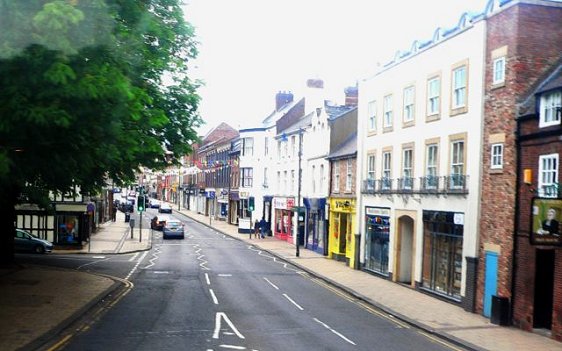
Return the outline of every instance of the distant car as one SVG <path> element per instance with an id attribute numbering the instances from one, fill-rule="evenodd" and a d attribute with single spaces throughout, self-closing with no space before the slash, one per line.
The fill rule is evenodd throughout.
<path id="1" fill-rule="evenodd" d="M 167 216 L 162 216 L 160 217 L 154 216 L 151 221 L 151 229 L 155 230 L 159 230 L 159 231 L 163 230 L 164 227 L 169 219 Z"/>
<path id="2" fill-rule="evenodd" d="M 163 238 L 166 239 L 173 238 L 184 239 L 185 235 L 184 234 L 184 225 L 181 221 L 174 219 L 169 219 L 164 226 L 162 232 L 163 230 Z"/>
<path id="3" fill-rule="evenodd" d="M 14 246 L 16 251 L 23 251 L 34 252 L 40 254 L 48 252 L 51 252 L 53 248 L 53 244 L 47 240 L 41 239 L 34 235 L 26 231 L 20 229 L 16 229 L 14 240 Z"/>
<path id="4" fill-rule="evenodd" d="M 155 199 L 151 199 L 149 200 L 150 206 L 150 208 L 160 208 L 160 204 L 159 200 Z"/>
<path id="5" fill-rule="evenodd" d="M 160 205 L 158 212 L 161 213 L 172 213 L 172 209 L 170 205 L 168 203 L 162 202 Z"/>

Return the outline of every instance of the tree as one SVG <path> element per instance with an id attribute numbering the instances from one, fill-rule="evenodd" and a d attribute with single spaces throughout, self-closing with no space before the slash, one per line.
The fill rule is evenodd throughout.
<path id="1" fill-rule="evenodd" d="M 179 0 L 0 0 L 0 212 L 0 260 L 4 263 L 13 261 L 13 238 L 16 215 L 14 206 L 22 202 L 37 203 L 48 209 L 48 195 L 50 191 L 69 193 L 78 185 L 83 192 L 93 192 L 100 189 L 110 178 L 118 184 L 132 180 L 140 165 L 160 170 L 191 151 L 191 146 L 197 139 L 196 129 L 202 122 L 197 112 L 200 98 L 197 93 L 200 82 L 189 79 L 187 62 L 198 55 L 193 27 L 185 21 Z"/>

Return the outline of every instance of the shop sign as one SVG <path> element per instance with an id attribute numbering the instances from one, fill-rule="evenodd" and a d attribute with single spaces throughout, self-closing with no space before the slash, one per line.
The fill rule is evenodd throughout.
<path id="1" fill-rule="evenodd" d="M 289 210 L 293 208 L 294 206 L 294 199 L 292 198 L 274 198 L 273 201 L 273 205 L 275 209 L 282 209 Z"/>
<path id="2" fill-rule="evenodd" d="M 350 200 L 333 200 L 333 210 L 336 211 L 350 211 L 354 206 L 353 202 Z"/>
<path id="3" fill-rule="evenodd" d="M 388 208 L 371 207 L 367 207 L 365 208 L 366 212 L 366 215 L 375 216 L 385 216 L 389 217 L 390 215 L 390 209 Z"/>
<path id="4" fill-rule="evenodd" d="M 532 245 L 562 246 L 562 242 L 560 226 L 562 219 L 562 199 L 558 198 L 547 199 L 543 198 L 533 198 L 532 203 L 532 209 L 531 218 L 532 218 L 530 234 L 530 241 Z"/>
<path id="5" fill-rule="evenodd" d="M 244 192 L 240 191 L 239 194 L 239 199 L 248 199 L 250 195 L 249 192 Z"/>

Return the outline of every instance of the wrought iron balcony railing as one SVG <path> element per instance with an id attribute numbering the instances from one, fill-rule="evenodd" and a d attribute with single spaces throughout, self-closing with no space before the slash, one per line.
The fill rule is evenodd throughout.
<path id="1" fill-rule="evenodd" d="M 454 174 L 446 176 L 428 176 L 416 178 L 408 177 L 395 179 L 385 178 L 364 180 L 360 191 L 364 194 L 437 194 L 468 194 L 468 184 L 469 176 L 465 175 Z"/>

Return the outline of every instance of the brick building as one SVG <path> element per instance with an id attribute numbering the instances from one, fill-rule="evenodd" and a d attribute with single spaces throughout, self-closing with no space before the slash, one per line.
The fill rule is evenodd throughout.
<path id="1" fill-rule="evenodd" d="M 482 152 L 483 162 L 479 252 L 475 312 L 490 316 L 493 296 L 505 298 L 511 302 L 511 311 L 514 323 L 524 329 L 539 328 L 551 329 L 558 340 L 562 331 L 562 316 L 558 316 L 558 321 L 537 324 L 533 322 L 533 303 L 536 254 L 539 248 L 529 244 L 529 231 L 528 220 L 531 208 L 529 187 L 522 185 L 518 186 L 518 177 L 522 176 L 522 171 L 518 169 L 518 163 L 524 168 L 533 169 L 534 175 L 538 175 L 538 163 L 537 152 L 541 149 L 525 148 L 518 155 L 517 142 L 518 135 L 535 134 L 542 144 L 547 142 L 545 132 L 536 130 L 538 116 L 517 118 L 517 105 L 525 101 L 557 63 L 561 56 L 562 40 L 562 3 L 555 1 L 521 1 L 491 2 L 487 10 L 486 58 L 484 96 L 484 124 Z M 562 274 L 561 256 L 558 252 L 558 275 Z M 528 130 L 518 133 L 518 123 Z M 552 144 L 545 143 L 545 148 L 557 148 Z M 562 302 L 556 305 L 558 309 L 562 309 Z M 522 201 L 517 201 L 519 192 Z M 562 278 L 557 285 L 562 286 Z"/>

